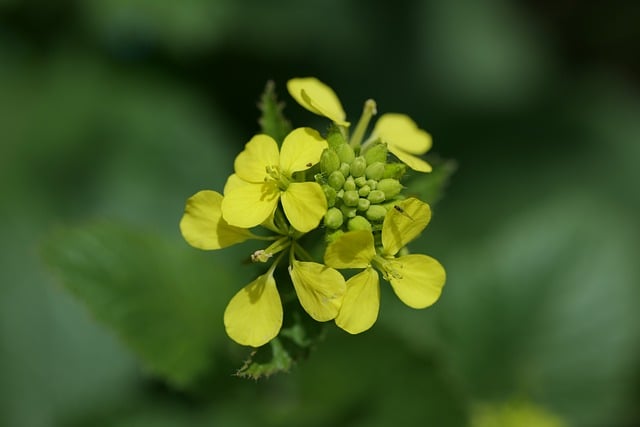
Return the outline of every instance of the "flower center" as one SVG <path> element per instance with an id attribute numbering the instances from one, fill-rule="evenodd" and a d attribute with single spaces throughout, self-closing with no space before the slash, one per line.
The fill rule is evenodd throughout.
<path id="1" fill-rule="evenodd" d="M 267 165 L 265 168 L 267 174 L 265 177 L 265 182 L 270 181 L 275 182 L 280 190 L 285 191 L 288 187 L 291 181 L 285 175 L 281 173 L 279 167 L 271 165 Z"/>
<path id="2" fill-rule="evenodd" d="M 380 271 L 381 271 L 385 280 L 389 280 L 390 278 L 397 279 L 403 279 L 402 273 L 403 265 L 394 258 L 390 259 L 386 259 L 380 255 L 376 255 L 372 260 L 372 264 Z"/>

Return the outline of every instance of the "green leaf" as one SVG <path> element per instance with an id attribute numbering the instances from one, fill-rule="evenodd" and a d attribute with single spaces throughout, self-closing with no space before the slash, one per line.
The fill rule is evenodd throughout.
<path id="1" fill-rule="evenodd" d="M 268 81 L 266 85 L 258 106 L 262 113 L 259 122 L 262 132 L 272 137 L 280 144 L 291 130 L 291 123 L 284 117 L 283 112 L 284 104 L 278 101 L 275 89 L 275 85 L 273 81 Z"/>
<path id="2" fill-rule="evenodd" d="M 448 159 L 446 160 L 437 158 L 429 160 L 433 167 L 432 172 L 412 176 L 405 184 L 408 188 L 407 193 L 408 196 L 414 196 L 427 203 L 433 206 L 442 198 L 451 177 L 457 168 L 457 164 L 455 160 Z"/>
<path id="3" fill-rule="evenodd" d="M 224 286 L 230 282 L 230 275 L 221 267 L 211 263 L 204 253 L 200 253 L 178 242 L 170 242 L 158 236 L 114 224 L 100 223 L 78 228 L 57 230 L 45 243 L 43 253 L 46 261 L 57 273 L 65 287 L 85 304 L 98 321 L 109 327 L 134 351 L 151 373 L 162 377 L 177 388 L 187 388 L 203 375 L 211 370 L 216 348 L 221 342 L 226 343 L 221 318 L 222 310 L 228 296 Z"/>
<path id="4" fill-rule="evenodd" d="M 284 324 L 278 336 L 267 344 L 253 351 L 244 365 L 237 371 L 236 375 L 245 378 L 257 379 L 270 376 L 277 373 L 289 372 L 295 363 L 308 357 L 310 352 L 314 349 L 316 344 L 323 336 L 323 324 L 315 321 L 306 314 L 296 299 L 292 298 L 285 305 L 285 315 Z"/>

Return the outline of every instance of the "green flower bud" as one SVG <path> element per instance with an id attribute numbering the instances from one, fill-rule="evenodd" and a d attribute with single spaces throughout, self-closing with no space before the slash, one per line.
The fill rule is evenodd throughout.
<path id="1" fill-rule="evenodd" d="M 336 152 L 329 149 L 325 149 L 322 153 L 320 161 L 320 166 L 322 171 L 328 175 L 338 169 L 341 163 L 339 158 Z"/>
<path id="2" fill-rule="evenodd" d="M 377 186 L 377 190 L 384 192 L 385 198 L 387 200 L 391 199 L 397 195 L 402 191 L 403 187 L 398 180 L 390 178 L 386 178 L 379 181 Z"/>
<path id="3" fill-rule="evenodd" d="M 348 190 L 350 191 L 345 191 L 342 199 L 344 204 L 347 206 L 357 206 L 358 204 L 359 199 L 359 195 L 357 191 L 353 190 Z"/>
<path id="4" fill-rule="evenodd" d="M 384 220 L 384 219 L 386 215 L 387 211 L 383 206 L 379 205 L 371 205 L 365 214 L 368 219 L 372 221 L 378 222 Z"/>
<path id="5" fill-rule="evenodd" d="M 328 207 L 331 207 L 335 205 L 335 203 L 337 195 L 336 190 L 332 187 L 326 184 L 322 185 L 322 186 L 325 196 L 327 200 Z"/>
<path id="6" fill-rule="evenodd" d="M 349 219 L 347 223 L 347 227 L 349 231 L 365 230 L 370 231 L 372 230 L 372 226 L 370 222 L 362 216 L 358 215 L 353 218 Z"/>
<path id="7" fill-rule="evenodd" d="M 341 163 L 340 168 L 339 166 L 339 171 L 346 177 L 350 175 L 350 165 L 347 163 Z"/>
<path id="8" fill-rule="evenodd" d="M 370 202 L 368 199 L 364 198 L 360 198 L 358 201 L 357 208 L 358 211 L 366 211 L 370 206 Z"/>
<path id="9" fill-rule="evenodd" d="M 356 207 L 343 205 L 340 208 L 341 211 L 345 218 L 352 218 L 356 216 L 357 212 L 356 211 Z"/>
<path id="10" fill-rule="evenodd" d="M 358 156 L 351 162 L 350 167 L 350 174 L 354 177 L 359 177 L 364 175 L 367 164 L 367 163 L 364 157 L 360 156 Z"/>
<path id="11" fill-rule="evenodd" d="M 337 208 L 333 207 L 328 209 L 325 215 L 324 219 L 324 223 L 327 228 L 336 229 L 341 227 L 344 221 L 343 213 Z"/>
<path id="12" fill-rule="evenodd" d="M 368 148 L 364 154 L 367 164 L 372 164 L 376 162 L 380 162 L 384 164 L 387 158 L 387 148 L 386 144 L 382 143 L 376 143 Z"/>
<path id="13" fill-rule="evenodd" d="M 376 162 L 368 165 L 365 171 L 365 174 L 368 179 L 378 180 L 382 178 L 384 174 L 385 170 L 385 164 L 381 162 Z"/>
<path id="14" fill-rule="evenodd" d="M 367 185 L 365 185 L 360 188 L 359 187 L 358 194 L 362 197 L 367 197 L 370 192 L 371 191 L 369 186 Z"/>
<path id="15" fill-rule="evenodd" d="M 354 160 L 355 156 L 355 154 L 353 148 L 348 144 L 342 144 L 336 148 L 336 151 L 341 161 L 341 162 L 349 164 Z"/>
<path id="16" fill-rule="evenodd" d="M 383 191 L 377 190 L 373 190 L 368 194 L 367 199 L 373 204 L 377 204 L 382 203 L 385 199 L 385 194 Z"/>
<path id="17" fill-rule="evenodd" d="M 328 180 L 328 184 L 336 190 L 337 190 L 341 189 L 344 184 L 345 180 L 345 176 L 339 171 L 333 171 L 329 176 Z"/>
<path id="18" fill-rule="evenodd" d="M 339 229 L 329 233 L 328 232 L 325 238 L 327 243 L 329 244 L 336 240 L 342 235 L 344 234 L 344 231 Z"/>
<path id="19" fill-rule="evenodd" d="M 338 190 L 338 191 L 336 195 L 338 199 L 342 199 L 342 198 L 344 194 L 344 190 L 342 189 Z"/>
<path id="20" fill-rule="evenodd" d="M 361 187 L 365 186 L 367 181 L 366 177 L 362 176 L 360 176 L 356 178 L 354 180 L 357 186 L 357 187 Z"/>
<path id="21" fill-rule="evenodd" d="M 353 177 L 352 176 L 348 176 L 345 181 L 343 185 L 343 187 L 345 191 L 349 191 L 356 190 L 357 186 L 356 185 Z"/>
<path id="22" fill-rule="evenodd" d="M 399 179 L 403 176 L 406 171 L 406 165 L 399 163 L 393 163 L 385 165 L 384 175 L 380 178 L 390 178 Z"/>
<path id="23" fill-rule="evenodd" d="M 367 180 L 366 184 L 371 190 L 375 190 L 377 187 L 377 180 L 370 179 L 368 180 Z"/>
<path id="24" fill-rule="evenodd" d="M 339 146 L 347 144 L 344 136 L 340 129 L 337 126 L 333 125 L 329 129 L 326 139 L 330 148 L 336 151 Z"/>

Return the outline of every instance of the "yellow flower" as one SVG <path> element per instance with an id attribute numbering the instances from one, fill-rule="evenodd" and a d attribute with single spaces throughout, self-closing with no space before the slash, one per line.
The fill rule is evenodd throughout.
<path id="1" fill-rule="evenodd" d="M 185 240 L 192 246 L 199 249 L 208 250 L 220 249 L 256 237 L 252 233 L 245 229 L 229 225 L 222 217 L 221 205 L 224 197 L 215 191 L 205 190 L 197 193 L 188 199 L 183 217 L 180 222 L 180 230 Z"/>
<path id="2" fill-rule="evenodd" d="M 262 134 L 254 136 L 246 145 L 244 150 L 234 159 L 235 178 L 228 180 L 222 205 L 223 218 L 231 225 L 244 228 L 248 228 L 259 225 L 272 216 L 280 200 L 286 216 L 294 228 L 301 232 L 307 232 L 317 227 L 327 209 L 326 198 L 319 184 L 312 182 L 295 182 L 293 174 L 307 169 L 318 163 L 322 152 L 327 146 L 326 140 L 322 139 L 318 132 L 310 128 L 297 128 L 286 136 L 280 151 L 276 142 L 271 137 Z"/>
<path id="3" fill-rule="evenodd" d="M 428 205 L 414 198 L 410 198 L 400 202 L 388 211 L 383 223 L 382 234 L 382 250 L 377 254 L 372 233 L 364 230 L 348 232 L 340 236 L 327 247 L 324 258 L 326 265 L 336 268 L 364 268 L 364 270 L 349 279 L 343 302 L 336 320 L 338 326 L 350 333 L 355 334 L 365 331 L 371 327 L 377 319 L 380 295 L 378 274 L 375 269 L 381 272 L 401 301 L 412 308 L 425 308 L 436 302 L 440 295 L 446 279 L 445 270 L 438 261 L 428 256 L 420 254 L 412 254 L 396 257 L 397 252 L 419 235 L 429 222 L 431 214 Z"/>
<path id="4" fill-rule="evenodd" d="M 235 295 L 228 304 L 224 313 L 224 321 L 225 329 L 229 337 L 240 344 L 255 347 L 259 347 L 267 343 L 277 336 L 282 325 L 283 317 L 283 310 L 281 301 L 273 274 L 277 262 L 274 262 L 268 271 L 246 286 Z"/>
<path id="5" fill-rule="evenodd" d="M 412 169 L 421 172 L 429 172 L 433 169 L 428 163 L 416 156 L 424 154 L 431 148 L 432 142 L 431 136 L 425 131 L 418 128 L 414 121 L 406 115 L 394 113 L 381 115 L 376 124 L 369 140 L 379 139 L 387 145 L 390 152 Z M 339 99 L 335 93 L 330 87 L 316 79 L 317 78 L 295 78 L 288 81 L 287 86 L 289 93 L 301 106 L 314 113 L 328 118 L 338 125 L 347 126 L 349 122 L 345 122 L 345 114 Z"/>

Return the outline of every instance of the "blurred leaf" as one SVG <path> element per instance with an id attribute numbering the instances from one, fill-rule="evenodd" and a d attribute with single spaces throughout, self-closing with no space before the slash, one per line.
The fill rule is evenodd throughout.
<path id="1" fill-rule="evenodd" d="M 215 350 L 221 342 L 226 342 L 221 323 L 222 306 L 226 303 L 225 288 L 231 277 L 225 269 L 213 264 L 186 246 L 119 225 L 109 224 L 93 224 L 82 228 L 58 230 L 45 242 L 44 255 L 46 260 L 59 276 L 67 289 L 84 302 L 98 320 L 113 329 L 136 353 L 151 372 L 161 376 L 176 387 L 186 388 L 213 368 Z M 206 280 L 212 277 L 216 278 L 215 284 Z"/>
<path id="2" fill-rule="evenodd" d="M 144 54 L 150 45 L 157 44 L 168 47 L 176 53 L 184 53 L 194 49 L 209 46 L 225 34 L 235 12 L 234 3 L 227 0 L 218 0 L 214 2 L 206 0 L 184 0 L 179 3 L 159 2 L 152 0 L 92 0 L 80 3 L 87 22 L 101 34 L 105 41 L 114 45 L 123 54 L 139 56 Z"/>
<path id="3" fill-rule="evenodd" d="M 280 144 L 291 130 L 291 123 L 284 117 L 283 112 L 284 104 L 278 100 L 275 90 L 275 85 L 273 81 L 268 81 L 259 103 L 259 108 L 262 113 L 259 122 L 262 132 L 270 136 Z"/>
<path id="4" fill-rule="evenodd" d="M 443 160 L 439 159 L 430 159 L 433 168 L 432 172 L 417 174 L 410 177 L 405 184 L 408 187 L 407 194 L 418 198 L 433 206 L 442 198 L 451 177 L 457 168 L 457 164 L 455 160 Z"/>
<path id="5" fill-rule="evenodd" d="M 491 233 L 491 237 L 474 243 L 465 248 L 463 241 L 451 242 L 450 257 L 439 258 L 447 268 L 448 278 L 441 300 L 426 312 L 411 312 L 399 303 L 390 307 L 383 321 L 418 348 L 439 350 L 452 369 L 466 384 L 469 393 L 473 398 L 503 400 L 522 395 L 577 425 L 586 426 L 612 425 L 624 410 L 628 391 L 632 386 L 630 374 L 639 353 L 640 319 L 637 309 L 639 273 L 635 257 L 639 249 L 634 237 L 638 232 L 637 224 L 613 206 L 606 206 L 575 189 L 558 189 L 560 196 L 537 201 L 529 212 L 504 219 L 502 226 Z"/>

